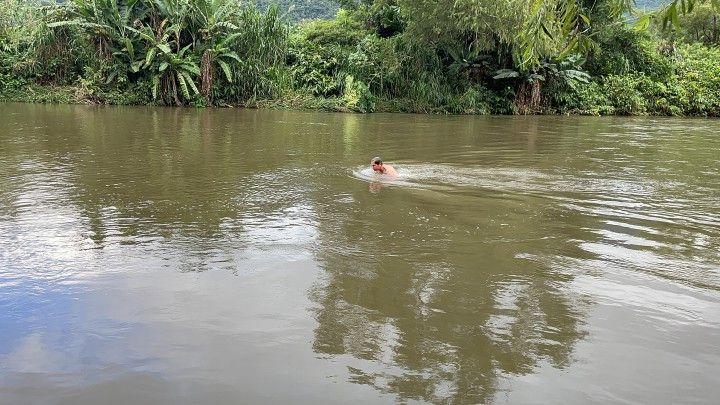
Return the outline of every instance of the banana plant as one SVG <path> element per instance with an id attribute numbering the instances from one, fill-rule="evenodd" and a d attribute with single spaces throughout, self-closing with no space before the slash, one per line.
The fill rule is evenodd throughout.
<path id="1" fill-rule="evenodd" d="M 543 100 L 547 101 L 540 90 L 545 86 L 551 83 L 560 83 L 572 89 L 576 89 L 576 83 L 588 83 L 591 76 L 581 69 L 584 61 L 579 55 L 571 55 L 560 59 L 541 61 L 539 66 L 530 70 L 524 70 L 502 69 L 495 72 L 493 79 L 498 80 L 513 80 L 517 86 L 515 103 L 520 113 L 537 112 L 542 108 Z"/>
<path id="2" fill-rule="evenodd" d="M 238 17 L 241 10 L 239 2 L 224 0 L 194 0 L 194 10 L 192 22 L 194 26 L 198 28 L 197 30 L 201 37 L 194 39 L 207 40 L 216 35 L 221 35 L 238 30 L 239 28 L 234 22 L 238 20 Z"/>
<path id="3" fill-rule="evenodd" d="M 132 24 L 138 24 L 147 14 L 148 10 L 144 2 L 137 0 L 73 0 L 68 6 L 68 12 L 72 19 L 53 22 L 47 25 L 52 28 L 73 25 L 84 28 L 92 37 L 97 51 L 102 57 L 101 61 L 106 73 L 105 84 L 109 84 L 114 81 L 120 81 L 127 77 L 127 73 L 132 72 L 131 67 L 137 58 L 136 53 L 141 52 L 138 35 Z"/>
<path id="4" fill-rule="evenodd" d="M 153 86 L 152 94 L 154 99 L 157 99 L 158 90 L 162 91 L 163 100 L 167 101 L 167 97 L 171 95 L 176 105 L 183 105 L 178 96 L 178 84 L 185 100 L 191 100 L 190 88 L 195 95 L 200 94 L 192 76 L 200 76 L 200 69 L 190 56 L 186 55 L 187 50 L 192 46 L 188 44 L 177 53 L 169 52 L 165 52 L 169 49 L 162 49 L 155 61 L 156 63 L 151 65 L 149 69 Z"/>
<path id="5" fill-rule="evenodd" d="M 233 33 L 217 43 L 207 47 L 203 52 L 201 63 L 201 87 L 202 93 L 208 102 L 212 102 L 212 89 L 215 77 L 215 72 L 218 66 L 222 71 L 228 83 L 233 83 L 233 64 L 243 64 L 242 60 L 236 52 L 232 50 L 231 45 L 241 33 Z"/>
<path id="6" fill-rule="evenodd" d="M 178 41 L 181 28 L 179 25 L 171 25 L 165 29 L 169 21 L 164 19 L 159 25 L 157 32 L 153 32 L 150 27 L 144 27 L 139 30 L 134 30 L 146 43 L 146 51 L 144 58 L 134 61 L 131 65 L 131 69 L 135 72 L 143 70 L 148 72 L 152 85 L 152 93 L 153 99 L 157 100 L 159 95 L 161 100 L 167 105 L 172 101 L 177 105 L 182 105 L 179 95 L 181 94 L 186 101 L 191 99 L 193 94 L 200 94 L 193 78 L 200 75 L 200 69 L 194 61 L 192 54 L 187 52 L 194 44 L 189 44 L 177 50 L 179 46 Z"/>
<path id="7" fill-rule="evenodd" d="M 191 16 L 193 12 L 193 4 L 194 0 L 144 0 L 151 4 L 151 9 L 152 19 L 151 26 L 156 28 L 168 21 L 172 26 L 177 28 L 174 32 L 175 36 L 175 40 L 178 46 L 178 50 L 181 43 L 181 33 L 191 26 Z"/>
<path id="8" fill-rule="evenodd" d="M 71 14 L 75 19 L 49 23 L 48 27 L 56 27 L 68 25 L 77 25 L 85 28 L 93 35 L 99 54 L 109 57 L 114 52 L 124 47 L 128 48 L 127 42 L 132 40 L 131 26 L 133 21 L 142 18 L 145 10 L 135 10 L 138 0 L 72 0 L 71 7 Z"/>
<path id="9" fill-rule="evenodd" d="M 227 81 L 232 83 L 232 64 L 243 62 L 238 55 L 232 48 L 236 39 L 240 36 L 239 27 L 235 24 L 238 20 L 241 10 L 237 2 L 225 0 L 196 0 L 194 3 L 193 24 L 196 28 L 193 40 L 198 50 L 202 53 L 201 64 L 201 92 L 208 102 L 212 102 L 212 89 L 215 78 L 215 71 L 219 68 L 224 74 Z"/>
<path id="10" fill-rule="evenodd" d="M 459 75 L 460 73 L 467 72 L 471 73 L 476 72 L 482 72 L 490 70 L 493 65 L 493 58 L 491 55 L 481 53 L 479 49 L 475 48 L 469 49 L 467 47 L 453 46 L 455 47 L 450 47 L 446 50 L 453 60 L 448 69 L 452 75 Z"/>

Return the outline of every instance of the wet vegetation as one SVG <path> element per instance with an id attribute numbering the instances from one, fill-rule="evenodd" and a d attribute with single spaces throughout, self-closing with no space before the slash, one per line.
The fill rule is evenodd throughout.
<path id="1" fill-rule="evenodd" d="M 294 1 L 248 3 L 235 0 L 74 0 L 61 4 L 19 0 L 0 0 L 0 99 L 37 102 L 301 108 L 364 112 L 383 111 L 470 114 L 512 114 L 545 113 L 720 116 L 720 1 L 676 0 L 656 10 L 653 3 L 629 0 L 457 0 L 450 6 L 443 0 L 382 0 Z M 326 16 L 340 6 L 332 19 L 313 18 Z"/>

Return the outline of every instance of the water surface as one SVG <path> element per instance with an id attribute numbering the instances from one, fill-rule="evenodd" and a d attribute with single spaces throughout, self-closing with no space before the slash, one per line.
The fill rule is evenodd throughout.
<path id="1" fill-rule="evenodd" d="M 208 110 L 0 104 L 0 404 L 242 403 L 714 403 L 720 396 L 720 147 L 719 121 L 692 119 L 561 117 L 446 117 L 380 114 L 362 115 L 244 110 Z M 397 179 L 373 175 L 368 161 L 378 154 L 399 170 Z"/>

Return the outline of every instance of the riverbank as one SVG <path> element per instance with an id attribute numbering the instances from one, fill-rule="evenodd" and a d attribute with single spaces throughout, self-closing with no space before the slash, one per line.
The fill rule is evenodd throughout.
<path id="1" fill-rule="evenodd" d="M 536 111 L 526 111 L 522 114 L 540 115 L 649 116 L 689 116 L 720 117 L 720 81 L 714 80 L 713 86 L 701 87 L 698 82 L 701 75 L 692 71 L 667 83 L 656 82 L 645 76 L 616 76 L 593 82 L 581 89 L 563 106 L 549 106 Z M 274 99 L 251 99 L 241 103 L 208 105 L 201 100 L 186 106 L 196 108 L 259 108 L 289 110 L 311 110 L 353 113 L 371 113 L 375 112 L 468 115 L 516 115 L 521 114 L 511 97 L 503 98 L 493 94 L 483 95 L 471 88 L 465 94 L 448 98 L 448 103 L 429 103 L 407 98 L 359 100 L 346 97 L 325 98 L 301 93 L 289 93 Z M 112 105 L 163 105 L 152 100 L 151 94 L 127 92 L 121 90 L 91 91 L 80 85 L 39 85 L 35 83 L 30 83 L 0 91 L 0 102 L 11 102 L 63 104 Z"/>
<path id="2" fill-rule="evenodd" d="M 561 23 L 553 13 L 541 24 L 545 33 L 533 33 L 536 18 L 516 16 L 512 8 L 496 10 L 518 24 L 505 26 L 443 24 L 447 18 L 461 18 L 468 10 L 456 7 L 451 10 L 432 9 L 430 14 L 422 14 L 423 6 L 411 2 L 381 1 L 340 10 L 334 20 L 314 20 L 291 26 L 276 7 L 260 10 L 228 0 L 210 3 L 203 0 L 187 0 L 182 11 L 145 0 L 123 4 L 111 1 L 99 6 L 80 0 L 58 5 L 12 0 L 0 1 L 0 100 L 43 103 L 70 103 L 124 105 L 162 105 L 305 109 L 364 113 L 399 112 L 434 114 L 542 114 L 720 116 L 720 51 L 714 39 L 663 31 L 659 27 L 640 29 L 624 20 L 622 10 L 567 10 L 593 23 L 585 30 L 547 31 Z M 716 12 L 707 8 L 700 17 L 714 17 Z M 480 8 L 472 19 L 488 18 Z"/>
<path id="3" fill-rule="evenodd" d="M 457 114 L 472 115 L 499 114 L 503 115 L 530 114 L 694 116 L 720 117 L 720 50 L 698 44 L 678 46 L 673 52 L 672 64 L 669 59 L 664 73 L 639 72 L 592 77 L 585 83 L 577 83 L 571 87 L 560 87 L 552 83 L 547 85 L 536 108 L 523 110 L 518 100 L 519 91 L 510 86 L 505 88 L 492 90 L 481 84 L 468 84 L 464 90 L 448 86 L 431 95 L 389 98 L 385 95 L 375 95 L 364 83 L 347 74 L 343 87 L 337 90 L 334 96 L 315 95 L 305 87 L 277 89 L 276 94 L 260 94 L 256 97 L 237 99 L 215 99 L 211 104 L 198 94 L 184 105 L 195 107 L 231 107 L 314 110 L 357 113 L 388 112 L 435 114 Z M 41 84 L 36 81 L 11 72 L 0 78 L 0 101 L 39 103 L 116 105 L 163 105 L 163 101 L 153 98 L 151 86 L 145 80 L 111 86 L 81 77 L 69 84 Z"/>

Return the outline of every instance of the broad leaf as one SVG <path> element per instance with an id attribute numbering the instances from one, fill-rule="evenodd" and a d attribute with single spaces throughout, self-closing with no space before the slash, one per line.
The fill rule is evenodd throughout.
<path id="1" fill-rule="evenodd" d="M 118 72 L 116 69 L 109 74 L 107 80 L 106 78 L 105 84 L 110 84 L 115 78 L 118 74 Z"/>
<path id="2" fill-rule="evenodd" d="M 157 51 L 157 48 L 151 48 L 148 52 L 145 59 L 145 65 L 146 67 L 150 66 L 151 63 Z"/>
<path id="3" fill-rule="evenodd" d="M 166 54 L 170 54 L 172 53 L 170 47 L 166 44 L 158 44 L 157 47 L 158 48 Z"/>
<path id="4" fill-rule="evenodd" d="M 243 62 L 239 56 L 234 52 L 228 52 L 220 55 L 220 57 L 225 57 L 233 59 L 240 63 L 242 63 Z"/>
<path id="5" fill-rule="evenodd" d="M 190 95 L 187 84 L 183 75 L 179 74 L 177 74 L 177 78 L 181 88 L 182 93 L 187 101 L 190 99 Z"/>
<path id="6" fill-rule="evenodd" d="M 140 61 L 136 61 L 131 64 L 131 70 L 135 73 L 137 73 L 140 69 L 141 68 L 144 61 L 142 60 L 138 60 Z"/>
<path id="7" fill-rule="evenodd" d="M 125 49 L 130 57 L 131 61 L 133 59 L 135 59 L 134 52 L 134 47 L 132 41 L 128 38 L 123 38 L 125 45 Z"/>
<path id="8" fill-rule="evenodd" d="M 186 61 L 181 64 L 182 68 L 196 75 L 200 75 L 200 70 L 198 66 L 193 63 Z"/>
<path id="9" fill-rule="evenodd" d="M 227 46 L 229 44 L 242 34 L 240 33 L 233 33 L 222 40 L 219 45 L 223 47 Z"/>
<path id="10" fill-rule="evenodd" d="M 501 79 L 514 78 L 519 77 L 519 72 L 509 69 L 502 69 L 497 71 L 495 76 L 493 76 L 493 79 Z"/>
<path id="11" fill-rule="evenodd" d="M 178 54 L 178 56 L 183 57 L 185 52 L 192 46 L 192 42 L 191 44 L 189 44 L 183 48 L 182 48 Z"/>
<path id="12" fill-rule="evenodd" d="M 181 73 L 177 76 L 184 76 L 184 77 L 194 92 L 195 94 L 199 94 L 199 92 L 195 84 L 193 79 L 188 72 L 179 72 Z"/>
<path id="13" fill-rule="evenodd" d="M 232 83 L 232 79 L 230 66 L 225 62 L 221 60 L 217 60 L 218 63 L 225 74 L 226 78 L 228 82 Z"/>

